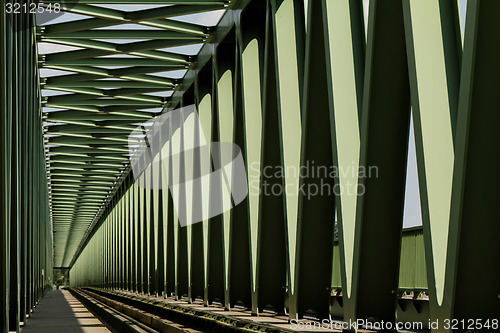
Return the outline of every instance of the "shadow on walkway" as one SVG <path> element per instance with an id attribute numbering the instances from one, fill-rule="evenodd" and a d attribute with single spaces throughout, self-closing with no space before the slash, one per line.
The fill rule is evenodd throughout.
<path id="1" fill-rule="evenodd" d="M 41 333 L 48 332 L 63 333 L 70 332 L 79 333 L 83 332 L 90 333 L 98 333 L 111 332 L 111 330 L 97 318 L 81 303 L 66 290 L 56 290 L 48 292 L 36 307 L 34 311 L 24 327 L 22 327 L 20 332 L 25 333 Z"/>

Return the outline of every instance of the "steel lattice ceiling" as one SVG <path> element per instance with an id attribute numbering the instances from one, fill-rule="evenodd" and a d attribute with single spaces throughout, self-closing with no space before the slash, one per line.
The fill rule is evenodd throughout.
<path id="1" fill-rule="evenodd" d="M 128 135 L 139 124 L 152 118 L 160 112 L 174 90 L 179 89 L 183 73 L 196 62 L 196 54 L 184 54 L 180 49 L 210 41 L 212 27 L 187 21 L 193 14 L 212 12 L 215 17 L 229 5 L 229 1 L 99 0 L 94 1 L 82 0 L 77 1 L 67 1 L 63 8 L 69 15 L 76 14 L 76 20 L 58 23 L 53 22 L 37 27 L 38 40 L 46 48 L 56 47 L 64 51 L 39 55 L 39 67 L 41 71 L 41 87 L 43 95 L 45 143 L 46 149 L 54 234 L 54 266 L 61 267 L 69 265 L 93 221 L 122 176 L 128 172 Z M 46 4 L 60 1 L 45 0 Z M 200 50 L 194 46 L 190 50 Z"/>

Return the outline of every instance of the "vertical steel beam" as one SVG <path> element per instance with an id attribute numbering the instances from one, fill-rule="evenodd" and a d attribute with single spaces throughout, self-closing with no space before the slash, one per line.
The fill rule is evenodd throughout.
<path id="1" fill-rule="evenodd" d="M 171 159 L 167 158 L 170 153 L 171 140 L 167 140 L 162 136 L 166 133 L 170 133 L 170 121 L 165 121 L 164 126 L 160 132 L 160 142 L 164 144 L 161 148 L 160 155 L 161 179 L 160 183 L 162 188 L 160 206 L 161 212 L 159 218 L 161 218 L 163 239 L 162 256 L 163 260 L 162 264 L 163 270 L 162 274 L 163 278 L 161 281 L 164 297 L 169 297 L 172 291 L 170 288 L 173 286 L 171 275 L 172 271 L 171 266 L 172 261 L 170 260 L 172 251 L 170 251 L 173 241 L 171 240 L 172 232 L 170 228 L 172 225 L 172 219 L 170 215 L 172 208 L 170 204 L 170 200 L 169 181 L 171 169 L 170 167 Z"/>
<path id="2" fill-rule="evenodd" d="M 354 240 L 355 235 L 357 195 L 360 140 L 361 103 L 363 86 L 364 62 L 364 47 L 365 37 L 362 18 L 362 9 L 360 1 L 343 1 L 327 1 L 323 3 L 326 31 L 326 37 L 327 66 L 328 70 L 327 81 L 331 106 L 333 111 L 332 118 L 333 162 L 333 166 L 338 172 L 335 183 L 335 189 L 337 189 L 336 206 L 339 229 L 339 237 L 341 264 L 343 302 L 345 307 L 349 307 L 349 303 L 352 299 L 354 253 L 355 249 Z"/>
<path id="3" fill-rule="evenodd" d="M 333 247 L 335 206 L 334 179 L 330 176 L 329 168 L 333 163 L 333 143 L 331 133 L 331 105 L 327 88 L 328 74 L 328 69 L 326 65 L 326 48 L 323 12 L 321 2 L 309 2 L 308 15 L 304 79 L 304 91 L 302 103 L 302 126 L 300 186 L 303 190 L 299 196 L 295 269 L 294 291 L 296 299 L 291 298 L 291 302 L 298 302 L 295 306 L 298 315 L 307 315 L 322 319 L 329 317 L 329 310 Z"/>
<path id="4" fill-rule="evenodd" d="M 154 158 L 151 164 L 151 242 L 152 256 L 150 263 L 152 270 L 151 274 L 152 278 L 151 285 L 151 294 L 157 297 L 159 292 L 159 287 L 158 283 L 159 277 L 159 251 L 162 251 L 159 247 L 159 214 L 160 196 L 158 186 L 160 176 L 159 163 L 160 156 L 158 153 Z"/>
<path id="5" fill-rule="evenodd" d="M 177 300 L 180 298 L 179 293 L 179 284 L 180 280 L 179 275 L 179 261 L 180 255 L 179 236 L 179 232 L 178 210 L 180 206 L 175 209 L 173 206 L 174 198 L 176 197 L 179 204 L 185 203 L 181 198 L 180 187 L 173 191 L 172 192 L 172 206 L 168 205 L 172 208 L 172 249 L 173 247 L 172 256 L 173 256 L 172 261 L 173 292 Z M 170 152 L 177 151 L 182 151 L 181 133 L 180 129 L 175 130 L 172 123 L 171 126 L 172 135 L 171 140 Z M 169 182 L 170 183 L 176 180 L 180 179 L 180 159 L 178 159 L 169 166 L 172 171 L 171 172 Z"/>
<path id="6" fill-rule="evenodd" d="M 154 264 L 154 248 L 152 230 L 154 223 L 152 216 L 152 192 L 151 187 L 152 167 L 150 164 L 144 173 L 144 200 L 144 212 L 145 234 L 145 277 L 145 281 L 146 283 L 144 292 L 149 295 L 150 295 L 154 292 L 152 280 L 153 280 Z"/>
<path id="7" fill-rule="evenodd" d="M 119 261 L 119 284 L 118 288 L 124 291 L 125 277 L 124 271 L 125 269 L 125 255 L 124 251 L 125 247 L 124 230 L 124 197 L 123 193 L 124 189 L 122 186 L 118 189 L 117 194 L 119 198 L 119 203 L 117 208 L 119 217 L 118 221 L 119 227 L 119 234 L 120 238 L 119 243 L 119 247 L 117 250 L 120 258 Z"/>
<path id="8" fill-rule="evenodd" d="M 251 306 L 251 269 L 250 248 L 249 204 L 248 194 L 242 201 L 232 208 L 231 215 L 229 250 L 229 279 L 230 283 L 229 298 L 229 304 L 233 306 L 237 305 L 247 307 Z M 242 152 L 233 151 L 232 159 L 236 158 L 236 154 L 239 153 L 245 157 L 247 150 L 245 136 L 245 116 L 243 113 L 243 87 L 239 45 L 237 42 L 235 46 L 236 60 L 235 62 L 234 102 L 233 138 L 234 142 Z M 234 169 L 232 171 L 230 188 L 238 190 L 241 174 L 240 170 Z M 240 16 L 235 17 L 236 30 L 240 30 Z"/>
<path id="9" fill-rule="evenodd" d="M 410 116 L 410 96 L 402 4 L 379 1 L 371 1 L 369 10 L 366 58 L 362 112 L 359 171 L 359 187 L 357 205 L 353 275 L 352 302 L 347 304 L 345 319 L 367 318 L 395 323 L 396 305 L 398 294 L 398 281 L 406 176 L 406 169 Z"/>
<path id="10" fill-rule="evenodd" d="M 22 98 L 20 93 L 23 87 L 24 69 L 26 69 L 25 57 L 22 46 L 25 33 L 22 28 L 24 18 L 20 14 L 13 17 L 13 26 L 17 29 L 13 43 L 13 62 L 12 67 L 13 71 L 13 75 L 11 83 L 13 87 L 12 93 L 11 124 L 11 169 L 10 176 L 11 180 L 10 197 L 10 266 L 9 270 L 10 274 L 9 283 L 10 281 L 9 328 L 10 331 L 19 331 L 19 308 L 20 288 L 18 288 L 20 271 L 19 269 L 20 263 L 20 220 L 19 197 L 20 193 L 19 184 L 20 179 L 19 160 L 20 137 L 19 116 L 23 108 L 22 103 Z"/>
<path id="11" fill-rule="evenodd" d="M 111 284 L 111 289 L 116 289 L 117 287 L 118 269 L 117 271 L 118 265 L 118 261 L 119 259 L 117 255 L 118 245 L 117 243 L 119 235 L 118 236 L 117 221 L 117 213 L 115 208 L 116 206 L 116 199 L 112 199 L 111 204 L 109 208 L 110 226 L 110 230 L 111 244 L 110 248 L 111 270 L 111 277 L 112 275 Z"/>
<path id="12" fill-rule="evenodd" d="M 131 184 L 131 176 L 129 175 L 126 179 L 127 192 L 126 193 L 126 209 L 127 221 L 126 225 L 127 231 L 127 291 L 134 291 L 133 276 L 134 269 L 133 266 L 134 261 L 133 258 L 133 228 L 134 224 L 133 213 L 133 204 L 132 200 L 133 188 Z"/>
<path id="13" fill-rule="evenodd" d="M 1 214 L 0 227 L 0 327 L 0 331 L 5 332 L 9 331 L 9 265 L 10 241 L 9 190 L 9 177 L 10 152 L 9 139 L 10 119 L 9 90 L 8 92 L 11 55 L 9 50 L 10 38 L 12 31 L 10 18 L 3 9 L 0 13 L 0 36 L 1 40 L 0 59 L 1 70 L 0 71 L 0 93 L 1 95 L 0 122 L 2 137 L 0 148 L 1 150 L 1 177 L 0 184 L 1 188 L 0 193 L 0 210 Z"/>
<path id="14" fill-rule="evenodd" d="M 21 223 L 20 247 L 21 265 L 20 278 L 21 282 L 20 289 L 20 319 L 21 323 L 25 323 L 28 311 L 27 304 L 28 306 L 27 298 L 29 294 L 27 281 L 28 255 L 27 251 L 28 247 L 27 241 L 29 212 L 29 196 L 30 190 L 29 185 L 29 176 L 23 176 L 21 179 L 21 206 L 22 208 L 20 213 Z M 27 175 L 30 173 L 29 164 L 29 142 L 30 138 L 29 131 L 29 118 L 35 102 L 35 83 L 25 80 L 23 89 L 26 93 L 25 105 L 22 109 L 20 116 L 20 127 L 23 133 L 21 136 L 21 175 Z M 29 51 L 27 57 L 28 57 L 27 64 L 29 70 L 33 68 L 34 55 Z M 29 50 L 32 44 L 32 38 L 26 38 L 24 41 L 24 50 Z"/>
<path id="15" fill-rule="evenodd" d="M 122 202 L 120 192 L 120 188 L 115 194 L 117 198 L 116 199 L 116 204 L 114 208 L 115 212 L 116 228 L 116 239 L 117 237 L 115 252 L 114 250 L 117 260 L 117 279 L 116 288 L 121 290 L 122 278 L 123 259 L 122 252 L 122 216 L 121 212 Z"/>
<path id="16" fill-rule="evenodd" d="M 288 292 L 286 284 L 287 264 L 285 207 L 284 202 L 284 191 L 272 192 L 274 188 L 282 189 L 283 183 L 281 176 L 276 176 L 275 171 L 282 168 L 280 131 L 278 105 L 277 67 L 276 62 L 273 17 L 273 13 L 270 2 L 266 2 L 265 17 L 265 36 L 258 49 L 263 49 L 262 72 L 262 139 L 261 167 L 257 168 L 259 183 L 259 207 L 257 219 L 257 254 L 254 260 L 255 248 L 252 252 L 252 257 L 256 266 L 255 271 L 256 291 L 252 297 L 252 312 L 257 313 L 264 310 L 279 313 L 285 313 L 285 296 Z M 252 21 L 245 22 L 245 13 L 243 13 L 242 22 L 244 28 L 246 24 L 251 25 Z M 243 59 L 243 77 L 245 81 L 245 59 Z M 252 237 L 255 238 L 255 225 L 252 225 Z M 244 94 L 248 89 L 244 80 Z M 250 123 L 246 123 L 248 133 Z M 248 108 L 245 103 L 245 115 Z M 253 195 L 250 191 L 250 201 Z M 265 170 L 271 170 L 270 174 Z"/>
<path id="17" fill-rule="evenodd" d="M 129 208 L 130 203 L 129 200 L 129 192 L 130 190 L 128 182 L 128 176 L 124 181 L 122 185 L 124 187 L 124 191 L 122 199 L 123 201 L 123 222 L 124 242 L 123 246 L 124 268 L 123 266 L 124 275 L 123 290 L 131 290 L 129 285 L 130 281 L 130 266 L 129 253 L 130 255 L 129 248 L 129 236 L 130 238 L 129 227 L 130 223 Z"/>
<path id="18" fill-rule="evenodd" d="M 224 263 L 223 226 L 222 215 L 216 215 L 209 219 L 208 226 L 208 256 L 207 260 L 208 270 L 208 303 L 224 304 Z M 217 59 L 215 53 L 213 53 L 212 70 L 212 97 L 211 118 L 211 131 L 210 129 L 211 138 L 210 142 L 220 142 L 218 114 L 218 102 L 217 67 Z M 221 211 L 222 207 L 220 204 L 221 192 L 221 184 L 212 177 L 210 181 L 210 192 L 209 196 L 210 204 L 210 213 L 217 212 L 217 214 Z"/>
<path id="19" fill-rule="evenodd" d="M 144 173 L 139 176 L 137 189 L 138 193 L 139 234 L 139 256 L 141 261 L 139 266 L 140 286 L 140 293 L 144 294 L 147 293 L 148 272 L 147 271 L 148 262 L 147 251 L 148 250 L 147 245 L 146 205 L 146 195 L 144 187 L 144 181 L 145 175 Z"/>
<path id="20" fill-rule="evenodd" d="M 247 166 L 248 191 L 248 217 L 250 261 L 249 283 L 251 294 L 252 314 L 258 314 L 258 288 L 257 273 L 259 229 L 260 184 L 263 137 L 263 90 L 265 53 L 266 3 L 252 2 L 242 13 L 237 28 L 238 56 L 240 60 L 242 109 L 244 117 L 243 139 L 245 147 L 245 158 Z"/>
<path id="21" fill-rule="evenodd" d="M 106 240 L 106 247 L 105 251 L 106 255 L 106 288 L 109 289 L 111 288 L 112 276 L 111 253 L 111 232 L 110 219 L 108 215 L 105 220 Z"/>
<path id="22" fill-rule="evenodd" d="M 155 248 L 156 254 L 156 276 L 157 296 L 164 296 L 165 278 L 165 262 L 164 257 L 165 252 L 164 231 L 164 224 L 165 222 L 163 212 L 164 209 L 163 204 L 163 196 L 168 194 L 168 186 L 164 187 L 163 177 L 165 177 L 165 174 L 163 170 L 162 155 L 162 147 L 158 147 L 159 151 L 155 166 L 156 170 L 155 170 L 157 186 L 156 192 L 155 207 L 156 230 L 157 238 L 157 244 Z M 163 143 L 162 139 L 160 137 L 158 142 Z M 161 133 L 163 133 L 162 129 Z"/>
<path id="23" fill-rule="evenodd" d="M 186 231 L 186 240 L 187 292 L 188 302 L 193 302 L 196 297 L 193 293 L 193 277 L 197 278 L 193 273 L 193 267 L 201 258 L 193 252 L 193 245 L 196 249 L 196 245 L 193 240 L 193 234 L 199 234 L 199 228 L 192 224 L 192 218 L 196 208 L 193 204 L 195 198 L 199 193 L 195 183 L 188 181 L 196 178 L 195 169 L 200 165 L 196 165 L 195 159 L 197 151 L 195 147 L 198 147 L 197 134 L 198 125 L 192 120 L 195 120 L 194 114 L 189 113 L 193 110 L 191 107 L 195 102 L 195 86 L 193 85 L 184 93 L 182 101 L 184 118 L 183 133 L 183 141 L 184 173 L 184 181 L 186 181 L 184 188 L 186 205 L 185 217 L 187 221 L 187 226 L 183 227 Z"/>
<path id="24" fill-rule="evenodd" d="M 453 1 L 423 1 L 405 0 L 403 3 L 411 95 L 415 128 L 415 137 L 425 245 L 431 314 L 431 320 L 450 318 L 450 304 L 445 298 L 446 272 L 446 262 L 454 253 L 448 251 L 452 186 L 455 159 L 454 146 L 454 134 L 456 130 L 456 122 L 459 82 L 459 71 L 461 52 L 459 23 L 457 3 Z"/>
<path id="25" fill-rule="evenodd" d="M 204 221 L 194 221 L 194 224 L 190 226 L 191 230 L 190 251 L 190 268 L 189 272 L 190 288 L 189 292 L 190 302 L 204 300 L 205 283 L 204 274 Z M 208 163 L 202 159 L 207 148 L 203 124 L 200 125 L 193 122 L 189 124 L 193 127 L 192 144 L 192 154 L 188 157 L 192 159 L 193 166 L 192 171 L 192 179 L 199 179 L 207 176 Z M 198 203 L 207 202 L 208 198 L 204 196 L 207 186 L 202 182 L 193 181 L 191 200 L 191 214 L 198 214 L 199 210 Z M 200 101 L 199 86 L 199 82 L 196 78 L 192 89 L 192 103 L 196 106 L 195 111 L 201 122 L 199 105 Z"/>
<path id="26" fill-rule="evenodd" d="M 208 62 L 199 72 L 195 83 L 196 87 L 196 96 L 197 108 L 201 125 L 205 137 L 199 136 L 200 144 L 203 142 L 207 143 L 208 156 L 211 156 L 211 148 L 210 144 L 212 136 L 211 130 L 212 116 L 212 105 L 213 79 L 211 62 Z M 202 271 L 196 274 L 201 274 L 199 278 L 201 281 L 196 280 L 196 283 L 202 283 L 203 290 L 201 294 L 205 305 L 208 305 L 208 266 L 209 244 L 209 221 L 208 217 L 210 207 L 204 213 L 204 219 L 201 224 L 202 230 L 202 238 L 200 243 L 202 247 L 200 251 L 202 252 L 201 262 L 203 266 Z M 200 194 L 210 203 L 210 183 L 203 182 L 201 185 Z M 201 174 L 211 171 L 211 165 L 201 161 L 200 170 Z M 197 286 L 193 289 L 197 290 Z"/>
<path id="27" fill-rule="evenodd" d="M 134 291 L 139 293 L 140 287 L 140 283 L 141 279 L 140 274 L 140 266 L 141 261 L 139 249 L 140 247 L 139 242 L 140 238 L 139 233 L 139 210 L 138 185 L 137 180 L 133 184 L 132 202 L 133 208 L 133 261 L 134 273 L 133 271 L 134 279 Z"/>
<path id="28" fill-rule="evenodd" d="M 234 31 L 231 31 L 225 38 L 222 43 L 217 46 L 215 55 L 216 63 L 215 70 L 217 90 L 217 113 L 219 138 L 220 142 L 234 142 L 234 104 L 235 60 L 235 46 Z M 231 217 L 231 210 L 224 211 L 227 207 L 231 207 L 231 194 L 228 190 L 228 185 L 232 183 L 232 172 L 226 172 L 222 180 L 221 189 L 221 195 L 223 208 L 222 221 L 222 231 L 223 253 L 222 261 L 224 277 L 224 305 L 226 309 L 230 308 L 229 300 L 230 270 L 229 266 L 230 264 L 230 239 Z M 232 160 L 232 157 L 223 156 L 225 151 L 221 149 L 220 161 L 215 162 L 216 166 L 218 163 L 222 171 L 223 168 L 221 161 Z"/>
<path id="29" fill-rule="evenodd" d="M 299 170 L 300 163 L 302 135 L 301 110 L 303 86 L 304 40 L 305 35 L 304 12 L 303 1 L 295 0 L 272 0 L 273 10 L 273 16 L 274 44 L 276 56 L 277 83 L 278 89 L 278 108 L 280 117 L 281 153 L 284 170 L 284 181 L 282 189 L 286 189 L 284 199 L 285 204 L 286 226 L 288 279 L 289 311 L 289 319 L 298 319 L 297 279 L 296 274 L 297 253 L 298 223 L 299 186 L 299 175 L 291 170 Z"/>
<path id="30" fill-rule="evenodd" d="M 165 235 L 165 297 L 175 294 L 177 282 L 176 256 L 177 250 L 177 231 L 178 225 L 177 216 L 173 204 L 173 193 L 175 192 L 169 190 L 165 192 L 165 196 L 163 196 L 163 206 L 164 212 L 163 217 L 165 225 L 164 231 Z M 163 184 L 164 188 L 169 188 L 172 181 L 174 170 L 171 157 L 163 164 L 164 172 L 167 176 L 164 180 Z M 171 138 L 162 149 L 162 154 L 164 153 L 166 157 L 172 152 L 173 144 L 173 132 Z M 166 122 L 165 126 L 167 126 L 166 132 L 171 133 L 171 122 L 170 119 Z"/>
<path id="31" fill-rule="evenodd" d="M 500 66 L 498 61 L 500 54 L 496 40 L 500 33 L 500 23 L 498 19 L 500 3 L 496 1 L 485 1 L 469 0 L 468 3 L 461 77 L 455 147 L 455 159 L 449 235 L 448 260 L 446 268 L 446 282 L 442 307 L 450 307 L 452 311 L 450 317 L 470 323 L 469 319 L 474 319 L 475 323 L 490 323 L 496 318 L 496 329 L 498 329 L 498 319 L 500 311 L 500 273 L 495 263 L 500 262 L 500 245 L 498 238 L 500 227 L 498 220 L 498 210 L 500 179 L 498 171 L 500 164 L 500 156 L 497 152 L 500 141 L 500 135 L 497 126 L 500 120 L 500 114 L 492 109 L 496 104 L 498 99 Z M 481 327 L 477 324 L 476 329 L 487 331 L 487 326 Z M 461 326 L 458 331 L 466 331 Z M 443 315 L 450 315 L 447 310 Z M 470 289 L 474 292 L 463 292 Z"/>
<path id="32" fill-rule="evenodd" d="M 177 159 L 174 159 L 173 168 L 173 182 L 178 181 L 179 185 L 176 194 L 177 198 L 174 202 L 176 206 L 176 215 L 174 219 L 174 229 L 177 229 L 174 236 L 176 236 L 175 244 L 176 278 L 176 299 L 181 299 L 188 296 L 189 283 L 188 260 L 188 231 L 186 226 L 181 226 L 179 217 L 186 216 L 186 211 L 188 207 L 186 186 L 183 183 L 186 178 L 185 159 L 185 155 L 181 153 Z M 178 121 L 174 126 L 180 126 L 176 131 L 172 139 L 173 143 L 172 153 L 176 151 L 180 152 L 184 152 L 185 142 L 185 129 L 183 125 L 186 119 L 184 113 L 180 111 Z M 181 101 L 181 107 L 183 107 L 183 101 Z"/>

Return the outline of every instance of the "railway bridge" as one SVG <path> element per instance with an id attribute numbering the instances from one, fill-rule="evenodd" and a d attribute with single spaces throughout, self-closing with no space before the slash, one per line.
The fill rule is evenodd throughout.
<path id="1" fill-rule="evenodd" d="M 3 0 L 0 15 L 0 164 L 0 332 L 107 331 L 139 332 L 208 331 L 372 331 L 494 332 L 499 330 L 500 308 L 500 172 L 500 109 L 500 0 Z M 406 212 L 413 207 L 417 220 L 410 225 Z"/>

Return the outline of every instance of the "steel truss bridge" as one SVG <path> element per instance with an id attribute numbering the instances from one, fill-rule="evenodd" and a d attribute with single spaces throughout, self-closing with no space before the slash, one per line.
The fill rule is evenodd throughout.
<path id="1" fill-rule="evenodd" d="M 474 327 L 458 327 L 458 331 L 484 331 L 500 318 L 500 220 L 497 214 L 500 200 L 500 111 L 497 103 L 500 90 L 500 0 L 468 0 L 465 13 L 457 0 L 370 0 L 368 6 L 362 0 L 144 0 L 44 0 L 42 5 L 29 0 L 3 1 L 20 7 L 20 13 L 9 12 L 6 5 L 0 13 L 1 170 L 0 175 L 0 332 L 17 331 L 53 283 L 53 268 L 68 268 L 71 287 L 91 287 L 102 292 L 129 292 L 230 309 L 242 308 L 254 315 L 275 314 L 292 320 L 302 318 L 385 321 L 474 320 Z M 194 142 L 230 142 L 238 146 L 246 166 L 247 195 L 238 204 L 230 205 L 236 174 L 226 167 L 223 178 L 205 183 L 188 181 L 201 172 L 202 150 L 192 149 L 194 168 L 187 167 L 187 158 L 171 158 L 171 151 L 181 152 Z M 195 105 L 202 130 L 192 131 L 169 127 L 170 137 L 151 136 L 158 149 L 150 158 L 130 152 L 130 134 L 139 127 L 148 139 L 153 121 L 191 105 Z M 411 116 L 413 118 L 423 227 L 402 230 Z M 22 10 L 33 5 L 46 9 L 57 4 L 75 20 L 37 24 L 34 14 Z M 205 212 L 200 222 L 182 226 L 178 220 L 194 212 L 198 203 L 212 205 L 228 199 L 230 208 L 217 215 Z M 333 177 L 303 177 L 295 171 L 313 161 L 318 168 L 339 169 Z M 306 195 L 301 189 L 325 186 L 332 188 L 352 185 L 355 190 Z M 217 23 L 203 24 L 185 18 L 219 16 Z M 264 177 L 264 168 L 285 170 L 278 176 Z M 362 176 L 358 169 L 376 167 L 376 176 Z M 264 185 L 285 190 L 275 194 L 262 191 Z M 177 171 L 184 182 L 168 186 Z M 190 117 L 180 112 L 181 124 Z M 137 174 L 134 163 L 144 165 Z M 434 331 L 451 331 L 442 325 Z"/>

